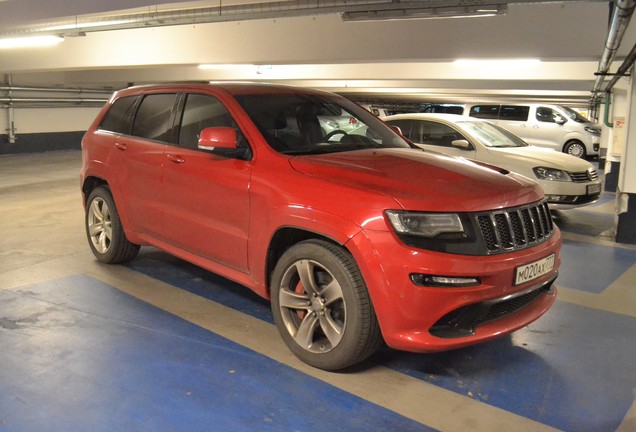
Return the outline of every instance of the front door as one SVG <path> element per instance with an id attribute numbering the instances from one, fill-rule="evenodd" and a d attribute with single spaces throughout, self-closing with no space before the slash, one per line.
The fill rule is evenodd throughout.
<path id="1" fill-rule="evenodd" d="M 247 272 L 247 247 L 250 218 L 250 207 L 249 190 L 252 162 L 218 156 L 197 149 L 198 134 L 206 127 L 225 126 L 238 128 L 222 102 L 210 95 L 188 94 L 185 99 L 178 140 L 179 146 L 168 146 L 165 153 L 164 187 L 163 193 L 166 227 L 164 234 L 171 244 L 196 255 L 240 271 Z"/>

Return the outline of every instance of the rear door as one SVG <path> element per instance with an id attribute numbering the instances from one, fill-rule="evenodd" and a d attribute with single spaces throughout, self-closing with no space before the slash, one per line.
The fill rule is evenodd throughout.
<path id="1" fill-rule="evenodd" d="M 158 236 L 163 231 L 162 189 L 162 167 L 164 163 L 164 155 L 167 144 L 174 140 L 174 119 L 177 97 L 176 93 L 143 94 L 132 122 L 132 128 L 129 133 L 118 136 L 114 143 L 114 147 L 108 164 L 112 167 L 117 167 L 116 184 L 113 185 L 115 197 L 121 200 L 131 224 L 130 228 L 138 232 Z"/>
<path id="2" fill-rule="evenodd" d="M 197 148 L 198 135 L 205 127 L 224 126 L 236 128 L 241 145 L 247 145 L 236 123 L 222 102 L 213 95 L 190 93 L 181 96 L 178 120 L 180 127 L 178 134 L 178 145 L 168 146 L 164 154 L 165 176 L 163 201 L 166 211 L 166 228 L 164 234 L 170 244 L 201 257 L 247 273 L 247 245 L 250 216 L 249 186 L 252 169 L 251 161 L 227 158 L 215 155 Z"/>

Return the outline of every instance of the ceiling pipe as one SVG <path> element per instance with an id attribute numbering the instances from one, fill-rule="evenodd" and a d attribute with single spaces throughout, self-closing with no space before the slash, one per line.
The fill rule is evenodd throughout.
<path id="1" fill-rule="evenodd" d="M 630 70 L 636 61 L 636 44 L 635 44 L 623 62 L 605 88 L 605 92 L 610 92 L 619 80 L 623 77 L 628 75 Z"/>
<path id="2" fill-rule="evenodd" d="M 4 91 L 25 92 L 40 92 L 44 93 L 48 92 L 63 93 L 96 94 L 112 94 L 114 90 L 104 89 L 89 89 L 69 87 L 70 88 L 58 87 L 35 87 L 13 86 L 8 83 L 5 87 L 0 85 L 0 91 Z"/>
<path id="3" fill-rule="evenodd" d="M 592 92 L 592 99 L 596 98 L 596 94 L 601 92 L 601 87 L 608 72 L 617 51 L 620 45 L 636 6 L 636 0 L 618 0 L 615 4 L 610 23 L 604 50 L 598 66 L 597 77 Z"/>

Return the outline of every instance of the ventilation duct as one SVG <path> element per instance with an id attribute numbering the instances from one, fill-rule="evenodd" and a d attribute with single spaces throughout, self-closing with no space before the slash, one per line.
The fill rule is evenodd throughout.
<path id="1" fill-rule="evenodd" d="M 625 32 L 628 26 L 636 5 L 636 0 L 618 0 L 614 6 L 604 50 L 598 67 L 597 76 L 592 92 L 592 97 L 594 100 L 601 91 L 601 87 L 613 61 L 616 53 L 622 41 Z"/>

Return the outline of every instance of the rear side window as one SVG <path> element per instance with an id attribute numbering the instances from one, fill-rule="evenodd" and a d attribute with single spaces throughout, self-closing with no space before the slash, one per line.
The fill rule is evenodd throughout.
<path id="1" fill-rule="evenodd" d="M 158 141 L 169 142 L 173 142 L 173 111 L 177 94 L 152 94 L 144 97 L 136 114 L 133 126 L 132 134 L 139 137 Z"/>
<path id="2" fill-rule="evenodd" d="M 138 96 L 129 96 L 120 98 L 114 101 L 111 107 L 105 116 L 99 128 L 100 129 L 113 132 L 125 134 L 130 134 L 132 122 L 132 113 L 134 105 L 137 100 Z"/>
<path id="3" fill-rule="evenodd" d="M 237 129 L 237 126 L 222 102 L 213 96 L 196 94 L 188 94 L 186 100 L 181 123 L 178 142 L 180 146 L 192 149 L 197 149 L 198 139 L 200 132 L 204 129 L 210 127 L 231 127 Z"/>
<path id="4" fill-rule="evenodd" d="M 476 105 L 472 106 L 469 112 L 469 116 L 478 118 L 487 119 L 498 119 L 499 117 L 500 105 Z"/>
<path id="5" fill-rule="evenodd" d="M 514 106 L 502 105 L 500 113 L 500 120 L 523 121 L 527 121 L 529 112 L 529 106 Z"/>

